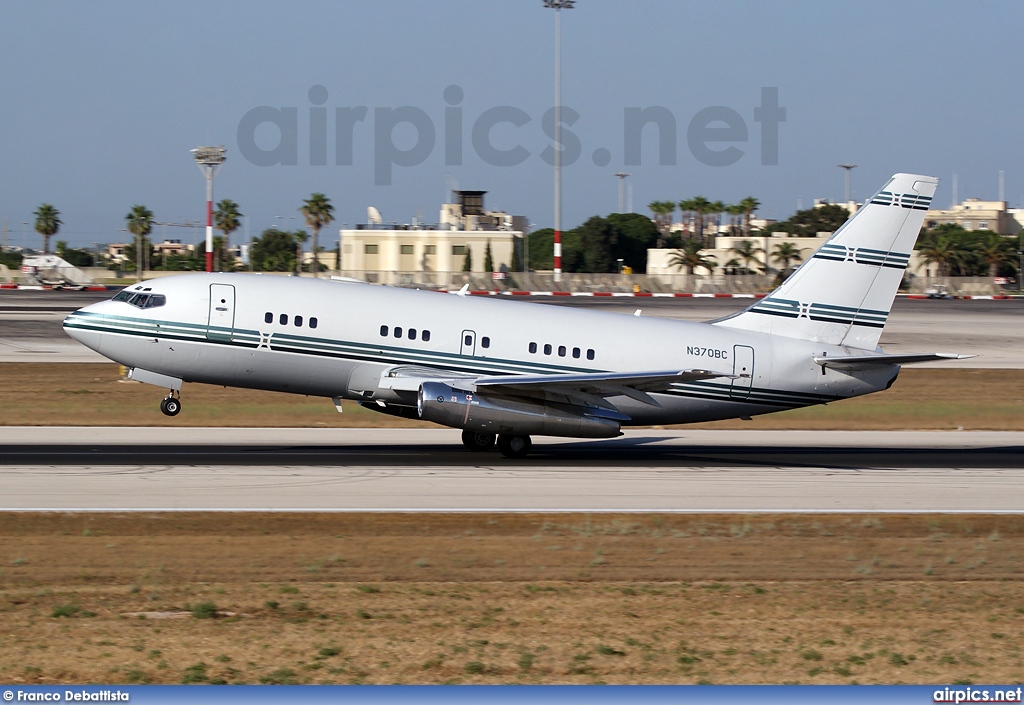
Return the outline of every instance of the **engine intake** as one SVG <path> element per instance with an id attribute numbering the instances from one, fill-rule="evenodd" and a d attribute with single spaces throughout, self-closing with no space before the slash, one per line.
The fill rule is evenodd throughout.
<path id="1" fill-rule="evenodd" d="M 484 396 L 477 393 L 454 388 L 439 382 L 424 382 L 420 387 L 417 400 L 417 410 L 420 418 L 447 426 L 468 430 L 500 434 L 535 435 L 593 438 L 608 438 L 620 435 L 620 423 L 616 420 L 590 415 L 585 408 L 566 404 L 533 402 L 509 398 Z"/>

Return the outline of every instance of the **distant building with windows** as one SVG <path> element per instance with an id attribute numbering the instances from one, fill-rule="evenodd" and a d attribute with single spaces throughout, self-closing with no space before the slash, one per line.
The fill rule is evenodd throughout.
<path id="1" fill-rule="evenodd" d="M 955 224 L 967 230 L 990 230 L 1002 235 L 1011 236 L 1017 235 L 1022 230 L 1022 224 L 1016 219 L 1005 201 L 985 201 L 975 198 L 968 198 L 961 203 L 953 206 L 949 210 L 933 209 L 926 212 L 924 228 L 933 228 L 943 224 Z"/>
<path id="2" fill-rule="evenodd" d="M 439 223 L 430 225 L 416 222 L 412 224 L 359 224 L 355 228 L 339 230 L 342 275 L 373 281 L 393 283 L 393 273 L 416 275 L 416 281 L 430 282 L 436 278 L 440 284 L 443 275 L 462 272 L 468 251 L 471 258 L 471 274 L 488 275 L 484 268 L 487 248 L 490 244 L 493 270 L 499 272 L 511 269 L 514 253 L 517 249 L 521 257 L 523 235 L 527 226 L 527 218 L 498 211 L 487 211 L 484 207 L 483 197 L 486 191 L 454 191 L 454 202 L 441 205 Z"/>

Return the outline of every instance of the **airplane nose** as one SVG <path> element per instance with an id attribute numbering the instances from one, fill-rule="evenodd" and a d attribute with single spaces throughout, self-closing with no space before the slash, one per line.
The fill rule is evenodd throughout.
<path id="1" fill-rule="evenodd" d="M 62 324 L 64 332 L 77 341 L 94 350 L 99 351 L 102 334 L 98 331 L 91 328 L 89 317 L 95 315 L 94 308 L 99 304 L 94 304 L 77 310 L 66 317 Z"/>

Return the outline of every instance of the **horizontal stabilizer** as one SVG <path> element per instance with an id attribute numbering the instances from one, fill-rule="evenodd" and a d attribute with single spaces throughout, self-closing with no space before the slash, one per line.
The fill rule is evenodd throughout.
<path id="1" fill-rule="evenodd" d="M 839 369 L 867 369 L 875 367 L 879 367 L 945 360 L 957 360 L 971 358 L 977 356 L 951 353 L 916 353 L 914 354 L 876 354 L 833 357 L 817 356 L 813 358 L 815 363 L 824 367 L 829 367 Z"/>

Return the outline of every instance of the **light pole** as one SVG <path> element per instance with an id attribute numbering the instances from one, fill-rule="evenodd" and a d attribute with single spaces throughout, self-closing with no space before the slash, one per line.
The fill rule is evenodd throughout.
<path id="1" fill-rule="evenodd" d="M 850 178 L 851 171 L 859 165 L 853 164 L 839 164 L 838 167 L 845 170 L 845 200 L 844 204 L 849 204 L 851 199 Z"/>
<path id="2" fill-rule="evenodd" d="M 555 144 L 554 166 L 555 174 L 554 193 L 555 197 L 554 214 L 554 244 L 553 248 L 554 268 L 554 281 L 559 282 L 561 278 L 561 158 L 562 145 L 560 135 L 561 117 L 561 99 L 560 16 L 563 9 L 572 9 L 576 0 L 544 0 L 544 8 L 555 9 L 555 130 L 554 134 Z"/>
<path id="3" fill-rule="evenodd" d="M 618 202 L 618 212 L 623 214 L 625 205 L 624 190 L 624 179 L 632 174 L 629 173 L 619 172 L 613 175 L 619 179 Z"/>
<path id="4" fill-rule="evenodd" d="M 207 181 L 207 213 L 206 236 L 206 272 L 213 272 L 213 181 L 219 168 L 225 160 L 225 147 L 200 147 L 190 150 L 197 164 Z"/>

